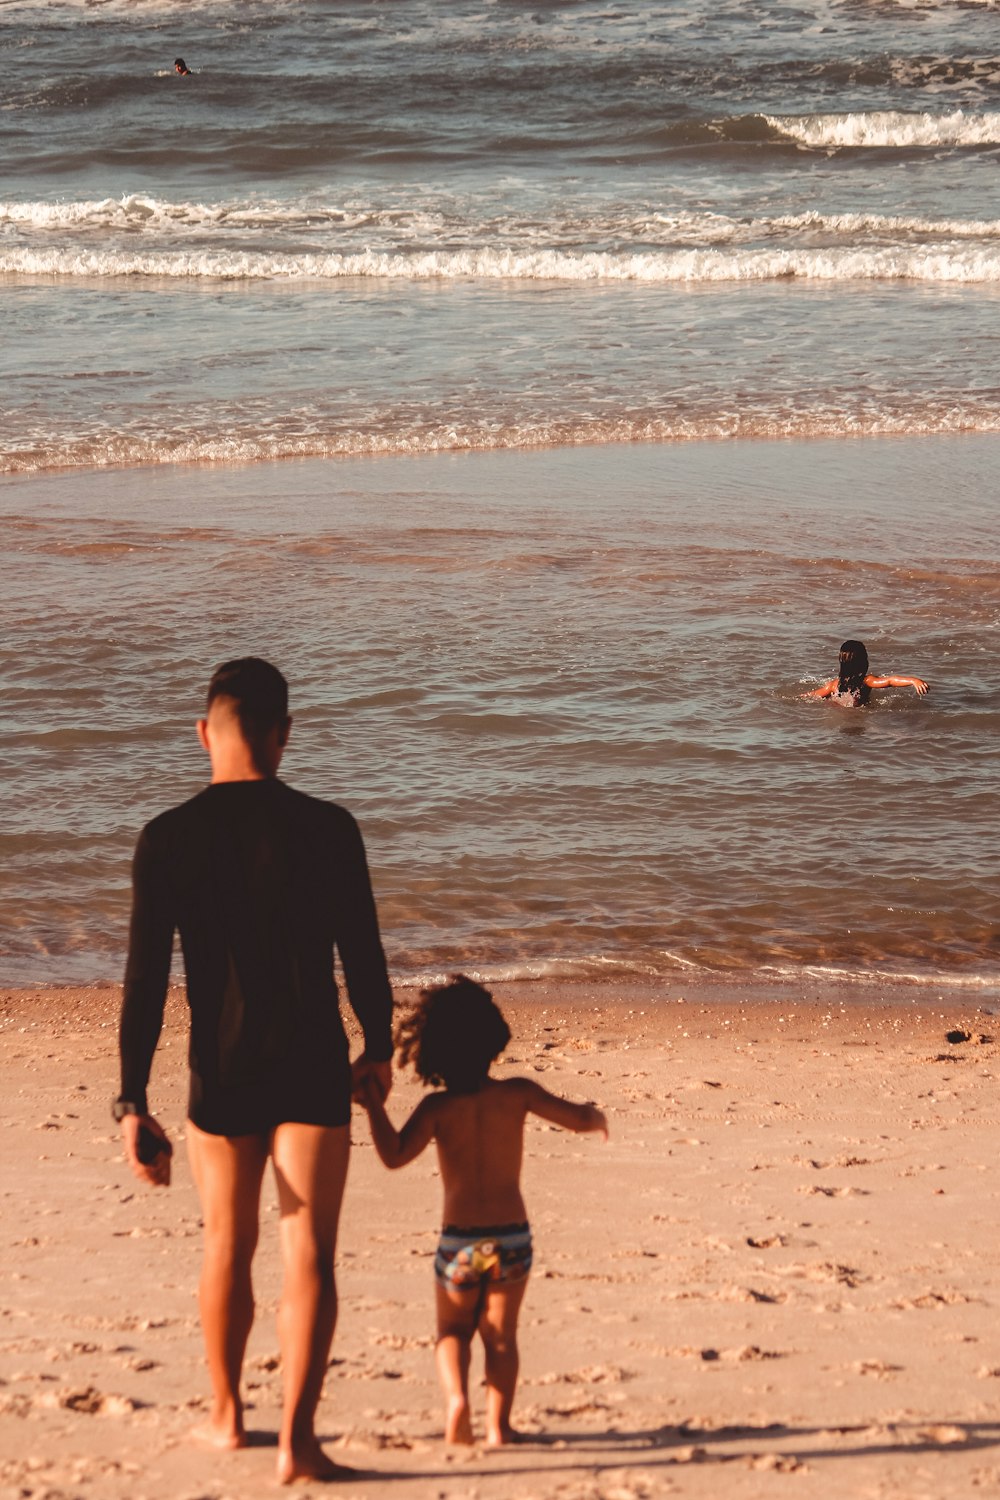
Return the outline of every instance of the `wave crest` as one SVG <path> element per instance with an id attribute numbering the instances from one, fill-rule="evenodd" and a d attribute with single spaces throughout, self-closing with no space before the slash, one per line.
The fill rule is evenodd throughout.
<path id="1" fill-rule="evenodd" d="M 0 274 L 36 277 L 72 277 L 84 280 L 124 277 L 304 282 L 359 278 L 391 281 L 472 280 L 669 283 L 759 282 L 793 278 L 809 281 L 909 281 L 937 283 L 987 283 L 1000 281 L 1000 243 L 972 247 L 924 246 L 786 248 L 747 248 L 733 251 L 710 248 L 574 253 L 557 249 L 532 251 L 503 247 L 420 251 L 288 254 L 226 250 L 145 252 L 17 248 L 0 251 Z"/>
<path id="2" fill-rule="evenodd" d="M 882 111 L 801 116 L 767 115 L 762 117 L 768 125 L 782 135 L 803 145 L 816 148 L 917 148 L 982 146 L 1000 144 L 1000 113 L 967 114 L 964 110 L 958 109 L 946 114 Z"/>

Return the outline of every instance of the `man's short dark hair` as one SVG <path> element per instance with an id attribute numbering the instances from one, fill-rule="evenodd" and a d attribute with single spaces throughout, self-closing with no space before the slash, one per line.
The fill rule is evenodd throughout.
<path id="1" fill-rule="evenodd" d="M 279 670 L 267 661 L 253 656 L 227 661 L 215 669 L 209 684 L 207 696 L 207 710 L 218 700 L 223 699 L 231 704 L 245 739 L 250 743 L 260 740 L 274 728 L 283 725 L 288 717 L 288 689 L 286 680 Z"/>

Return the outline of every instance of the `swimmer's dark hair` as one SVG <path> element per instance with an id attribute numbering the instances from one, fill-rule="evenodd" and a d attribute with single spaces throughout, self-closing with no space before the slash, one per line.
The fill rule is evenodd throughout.
<path id="1" fill-rule="evenodd" d="M 838 691 L 851 692 L 864 685 L 864 680 L 869 671 L 869 660 L 865 644 L 856 640 L 848 640 L 841 645 L 839 655 L 839 672 Z"/>
<path id="2" fill-rule="evenodd" d="M 263 741 L 275 727 L 283 727 L 288 719 L 288 693 L 287 682 L 279 670 L 267 661 L 254 657 L 246 657 L 225 662 L 215 669 L 209 684 L 207 696 L 207 712 L 219 700 L 227 700 L 238 720 L 243 737 L 251 747 Z"/>
<path id="3" fill-rule="evenodd" d="M 396 1038 L 402 1065 L 412 1064 L 417 1074 L 425 1083 L 444 1087 L 452 1093 L 474 1093 L 485 1083 L 491 1064 L 506 1047 L 511 1037 L 509 1027 L 489 991 L 463 975 L 455 975 L 448 983 L 423 990 L 419 1001 L 398 1025 Z"/>

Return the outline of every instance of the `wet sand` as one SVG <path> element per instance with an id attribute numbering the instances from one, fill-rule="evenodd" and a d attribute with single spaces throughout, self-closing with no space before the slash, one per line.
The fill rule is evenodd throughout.
<path id="1" fill-rule="evenodd" d="M 436 1238 L 439 1187 L 430 1155 L 391 1178 L 378 1164 L 359 1115 L 339 1256 L 341 1318 L 319 1426 L 334 1458 L 367 1472 L 336 1487 L 356 1496 L 641 1500 L 662 1494 L 710 1498 L 970 1496 L 1000 1484 L 1000 1363 L 997 1150 L 1000 1019 L 972 1004 L 861 1007 L 844 999 L 741 1003 L 687 992 L 534 984 L 499 990 L 515 1034 L 507 1063 L 578 1099 L 596 1098 L 610 1114 L 610 1143 L 531 1125 L 524 1181 L 536 1239 L 536 1266 L 522 1317 L 522 1383 L 514 1416 L 530 1441 L 514 1450 L 446 1450 L 433 1359 L 430 1256 Z M 274 1194 L 267 1184 L 257 1268 L 258 1317 L 245 1372 L 252 1446 L 234 1455 L 203 1454 L 186 1437 L 204 1411 L 206 1387 L 195 1301 L 199 1256 L 199 1213 L 182 1148 L 169 1192 L 142 1191 L 124 1168 L 107 1105 L 116 1088 L 116 988 L 0 991 L 0 1075 L 4 1089 L 2 1286 L 0 1290 L 0 1494 L 24 1500 L 248 1500 L 271 1493 L 281 1384 L 273 1316 L 279 1285 Z M 174 1140 L 183 1134 L 185 1030 L 182 1002 L 172 995 L 151 1095 Z M 417 1086 L 400 1078 L 391 1102 L 397 1120 L 418 1098 Z M 473 1382 L 482 1429 L 478 1358 Z"/>

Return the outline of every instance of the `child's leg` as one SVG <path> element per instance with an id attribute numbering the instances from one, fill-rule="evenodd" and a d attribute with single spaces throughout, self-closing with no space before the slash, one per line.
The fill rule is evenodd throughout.
<path id="1" fill-rule="evenodd" d="M 487 1388 L 487 1442 L 493 1446 L 511 1442 L 517 1436 L 510 1421 L 519 1368 L 519 1356 L 517 1342 L 517 1322 L 528 1279 L 526 1275 L 520 1280 L 490 1284 L 477 1327 L 485 1348 L 485 1369 Z"/>
<path id="2" fill-rule="evenodd" d="M 472 1340 L 476 1330 L 481 1294 L 479 1285 L 468 1288 L 445 1287 L 438 1281 L 435 1286 L 437 1315 L 436 1363 L 446 1402 L 446 1442 L 469 1444 L 473 1441 L 469 1406 L 468 1379 Z"/>

